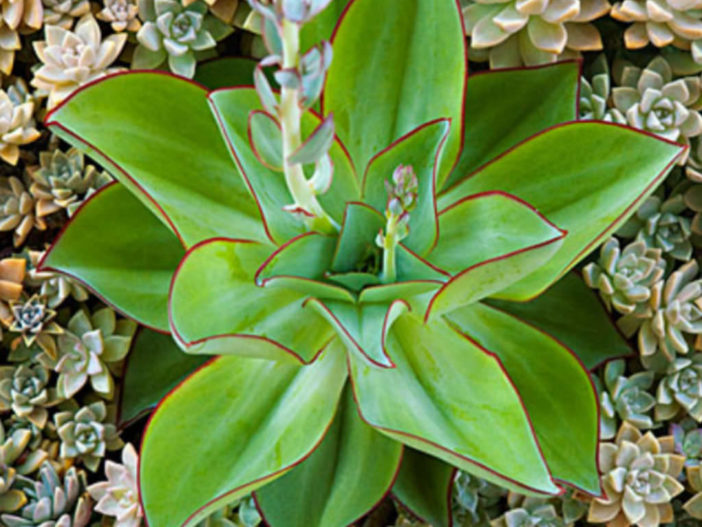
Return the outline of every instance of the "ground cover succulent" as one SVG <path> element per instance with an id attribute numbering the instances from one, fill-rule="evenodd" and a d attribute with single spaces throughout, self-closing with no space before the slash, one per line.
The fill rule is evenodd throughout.
<path id="1" fill-rule="evenodd" d="M 10 366 L 0 367 L 0 411 L 12 410 L 16 416 L 26 419 L 39 428 L 43 428 L 48 418 L 47 408 L 58 403 L 55 389 L 49 384 L 50 372 L 41 365 L 27 366 L 29 365 L 20 364 L 14 367 Z"/>
<path id="2" fill-rule="evenodd" d="M 0 231 L 13 231 L 13 242 L 15 247 L 21 246 L 33 229 L 46 230 L 46 223 L 36 213 L 36 202 L 20 179 L 14 176 L 0 180 Z"/>
<path id="3" fill-rule="evenodd" d="M 702 354 L 695 354 L 690 357 L 679 357 L 672 362 L 666 371 L 664 376 L 659 383 L 656 394 L 656 418 L 660 421 L 672 419 L 679 411 L 683 410 L 698 422 L 702 421 Z"/>
<path id="4" fill-rule="evenodd" d="M 604 241 L 649 194 L 684 150 L 681 145 L 615 124 L 577 121 L 579 65 L 572 62 L 534 69 L 485 73 L 467 79 L 465 57 L 440 50 L 466 51 L 460 13 L 454 0 L 415 0 L 415 10 L 401 11 L 392 0 L 353 0 L 336 28 L 333 40 L 301 48 L 305 27 L 328 19 L 316 16 L 328 1 L 251 2 L 264 21 L 262 31 L 270 55 L 255 68 L 254 85 L 211 91 L 177 77 L 139 72 L 117 74 L 81 90 L 51 112 L 46 123 L 63 139 L 109 158 L 117 180 L 89 198 L 42 261 L 39 270 L 66 272 L 86 283 L 114 308 L 153 329 L 172 333 L 173 342 L 152 332 L 145 335 L 193 355 L 216 355 L 162 400 L 149 422 L 140 454 L 139 480 L 145 518 L 154 525 L 196 525 L 216 508 L 254 492 L 266 524 L 291 525 L 289 518 L 304 511 L 308 525 L 346 525 L 368 512 L 389 489 L 410 510 L 417 508 L 417 483 L 432 475 L 437 525 L 446 523 L 453 466 L 513 490 L 548 496 L 561 492 L 563 480 L 596 497 L 601 489 L 595 462 L 599 422 L 596 396 L 587 369 L 621 352 L 621 341 L 603 310 L 589 311 L 597 300 L 571 269 L 600 241 Z M 530 320 L 545 309 L 566 331 Z M 99 116 L 109 114 L 120 126 L 120 135 L 101 125 Z M 528 111 L 536 101 L 550 100 L 555 112 Z M 522 87 L 506 106 L 504 92 L 517 84 Z M 574 323 L 587 312 L 589 334 Z M 398 90 L 398 79 L 423 90 Z M 520 366 L 526 350 L 535 369 Z M 271 68 L 279 90 L 273 88 L 264 68 Z M 308 480 L 316 492 L 299 492 Z M 564 303 L 577 313 L 562 316 Z"/>
<path id="5" fill-rule="evenodd" d="M 51 357 L 56 357 L 56 345 L 55 336 L 63 334 L 63 329 L 54 321 L 57 312 L 47 307 L 45 299 L 39 295 L 34 295 L 9 304 L 13 317 L 7 329 L 19 335 L 12 342 L 13 349 L 23 343 L 25 347 L 31 347 L 34 343 Z"/>
<path id="6" fill-rule="evenodd" d="M 88 300 L 89 296 L 88 291 L 79 283 L 68 276 L 57 273 L 45 271 L 39 271 L 37 267 L 43 256 L 44 251 L 30 251 L 27 252 L 29 263 L 29 269 L 26 275 L 25 281 L 27 285 L 38 289 L 39 295 L 46 299 L 48 307 L 53 309 L 62 304 L 69 296 L 78 302 L 84 302 Z M 28 260 L 22 259 L 23 263 Z"/>

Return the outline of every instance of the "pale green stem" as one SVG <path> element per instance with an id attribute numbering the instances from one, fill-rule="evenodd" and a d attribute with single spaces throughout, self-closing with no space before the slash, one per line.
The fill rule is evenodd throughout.
<path id="1" fill-rule="evenodd" d="M 381 283 L 386 284 L 396 282 L 396 248 L 399 241 L 397 234 L 397 225 L 399 217 L 394 215 L 390 215 L 387 220 L 384 238 L 383 249 L 383 267 L 380 277 Z"/>
<path id="2" fill-rule="evenodd" d="M 340 228 L 333 219 L 329 217 L 318 201 L 314 189 L 309 185 L 301 164 L 289 163 L 285 160 L 284 169 L 286 183 L 296 205 L 310 212 L 315 217 L 307 217 L 305 221 L 309 229 L 326 233 L 336 233 Z M 298 103 L 298 90 L 284 87 L 281 92 L 281 101 L 279 113 L 283 139 L 283 157 L 287 160 L 289 156 L 299 148 L 302 143 L 301 130 L 300 126 L 302 115 L 302 111 Z M 299 24 L 283 20 L 283 69 L 298 67 L 300 40 L 299 35 L 300 29 Z"/>

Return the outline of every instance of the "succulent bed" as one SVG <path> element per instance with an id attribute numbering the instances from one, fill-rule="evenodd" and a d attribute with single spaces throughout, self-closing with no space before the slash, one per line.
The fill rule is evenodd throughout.
<path id="1" fill-rule="evenodd" d="M 344 527 L 526 527 L 702 525 L 702 12 L 696 0 L 233 0 L 0 0 L 0 526 L 32 527 Z"/>

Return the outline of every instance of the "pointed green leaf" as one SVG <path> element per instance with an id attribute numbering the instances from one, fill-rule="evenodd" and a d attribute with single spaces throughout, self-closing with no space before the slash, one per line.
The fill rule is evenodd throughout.
<path id="1" fill-rule="evenodd" d="M 354 389 L 364 420 L 382 432 L 414 448 L 424 451 L 464 470 L 522 493 L 556 493 L 558 488 L 551 479 L 519 396 L 496 358 L 488 354 L 457 333 L 442 321 L 425 324 L 416 315 L 406 314 L 398 319 L 388 337 L 389 355 L 396 365 L 394 369 L 381 369 L 361 362 L 354 353 L 349 355 Z"/>
<path id="2" fill-rule="evenodd" d="M 530 416 L 545 458 L 553 477 L 594 495 L 600 495 L 600 485 L 597 462 L 599 416 L 597 395 L 588 372 L 575 355 L 553 338 L 507 314 L 483 304 L 476 304 L 458 310 L 448 315 L 449 320 L 477 344 L 498 356 L 518 391 Z"/>
<path id="3" fill-rule="evenodd" d="M 44 268 L 62 272 L 78 279 L 116 309 L 144 325 L 164 331 L 169 331 L 167 305 L 169 288 L 172 276 L 185 251 L 173 233 L 120 183 L 114 183 L 93 194 L 75 214 L 48 252 L 40 266 Z"/>
<path id="4" fill-rule="evenodd" d="M 632 350 L 619 332 L 594 291 L 587 287 L 577 272 L 569 272 L 540 296 L 526 303 L 504 301 L 492 299 L 488 300 L 489 304 L 509 313 L 555 337 L 578 355 L 588 369 L 592 369 L 608 360 L 632 354 Z"/>
<path id="5" fill-rule="evenodd" d="M 400 464 L 402 449 L 401 444 L 384 436 L 363 422 L 360 418 L 348 384 L 334 421 L 321 444 L 308 459 L 280 478 L 256 491 L 256 501 L 262 512 L 267 524 L 272 527 L 318 527 L 351 525 L 382 499 L 392 484 Z"/>
<path id="6" fill-rule="evenodd" d="M 329 150 L 334 140 L 334 129 L 333 116 L 329 115 L 324 119 L 297 150 L 293 152 L 288 160 L 291 163 L 310 164 L 315 163 L 321 159 Z"/>
<path id="7" fill-rule="evenodd" d="M 464 114 L 465 127 L 463 144 L 467 146 L 462 151 L 458 163 L 444 185 L 450 186 L 525 139 L 552 126 L 578 119 L 577 108 L 580 73 L 580 65 L 577 60 L 529 68 L 483 71 L 469 75 Z"/>
<path id="8" fill-rule="evenodd" d="M 436 241 L 438 234 L 438 223 L 436 211 L 435 190 L 438 165 L 443 146 L 450 129 L 450 121 L 443 119 L 422 125 L 385 149 L 371 159 L 363 178 L 363 200 L 379 211 L 384 212 L 387 206 L 388 199 L 385 183 L 392 180 L 393 171 L 400 165 L 411 166 L 416 174 L 418 182 L 418 194 L 416 206 L 410 214 L 409 235 L 403 242 L 409 248 L 421 255 L 429 251 Z"/>
<path id="9" fill-rule="evenodd" d="M 125 363 L 119 407 L 119 421 L 122 425 L 132 422 L 155 407 L 161 399 L 185 377 L 203 364 L 210 357 L 191 355 L 183 352 L 171 336 L 142 328 L 135 337 L 133 345 Z"/>
<path id="10" fill-rule="evenodd" d="M 328 275 L 328 279 L 333 282 L 335 282 L 354 292 L 359 292 L 368 286 L 380 284 L 380 279 L 378 275 L 362 272 L 349 272 L 347 273 L 332 273 Z"/>
<path id="11" fill-rule="evenodd" d="M 348 148 L 356 170 L 361 174 L 372 157 L 394 141 L 426 122 L 441 118 L 452 119 L 453 124 L 447 141 L 439 175 L 440 183 L 445 179 L 458 154 L 462 138 L 463 99 L 467 70 L 467 60 L 462 52 L 466 44 L 458 3 L 454 0 L 405 0 L 399 10 L 396 0 L 355 0 L 344 14 L 333 36 L 334 59 L 328 74 L 323 101 L 324 113 L 333 112 L 338 136 Z"/>
<path id="12" fill-rule="evenodd" d="M 330 40 L 333 32 L 340 18 L 347 6 L 352 0 L 332 0 L 330 4 L 320 13 L 311 20 L 302 26 L 300 38 L 301 38 L 300 50 L 307 50 L 325 40 Z"/>
<path id="13" fill-rule="evenodd" d="M 365 261 L 370 258 L 376 260 L 375 265 L 380 266 L 381 253 L 376 245 L 375 240 L 380 230 L 385 229 L 385 219 L 381 213 L 364 203 L 347 203 L 338 243 L 331 266 L 332 271 L 339 273 L 351 272 L 357 269 L 366 267 Z"/>
<path id="14" fill-rule="evenodd" d="M 202 354 L 234 354 L 276 359 L 294 359 L 305 363 L 312 362 L 333 335 L 333 331 L 324 320 L 311 309 L 304 309 L 305 294 L 279 287 L 260 287 L 255 284 L 255 272 L 272 252 L 270 247 L 256 242 L 233 240 L 211 240 L 190 250 L 183 260 L 174 278 L 169 304 L 169 310 L 172 332 L 187 352 Z"/>
<path id="15" fill-rule="evenodd" d="M 189 377 L 163 400 L 153 415 L 145 432 L 140 457 L 140 491 L 147 521 L 153 526 L 192 527 L 215 510 L 247 494 L 279 476 L 304 460 L 322 440 L 333 419 L 346 379 L 346 369 L 343 350 L 331 345 L 313 365 L 303 366 L 233 356 L 217 357 Z"/>
<path id="16" fill-rule="evenodd" d="M 232 153 L 242 173 L 249 183 L 260 204 L 269 231 L 276 243 L 283 243 L 304 231 L 304 225 L 282 208 L 293 203 L 285 182 L 284 176 L 261 165 L 249 146 L 246 124 L 250 112 L 261 109 L 259 98 L 252 88 L 234 88 L 210 93 L 210 101 Z M 335 140 L 329 153 L 335 168 L 330 189 L 319 197 L 319 201 L 329 215 L 337 221 L 341 222 L 346 202 L 356 200 L 360 195 L 360 189 L 351 163 L 340 143 Z M 308 136 L 321 122 L 320 118 L 312 113 L 308 112 L 302 115 L 302 134 Z"/>
<path id="17" fill-rule="evenodd" d="M 393 495 L 414 515 L 435 527 L 451 527 L 451 493 L 453 486 L 453 479 L 456 469 L 452 466 L 434 457 L 410 448 L 405 448 L 399 473 L 392 490 Z"/>
<path id="18" fill-rule="evenodd" d="M 207 103 L 207 93 L 204 88 L 188 80 L 160 73 L 131 72 L 108 77 L 76 92 L 47 116 L 46 121 L 50 129 L 63 139 L 83 150 L 102 164 L 160 218 L 171 227 L 187 247 L 214 236 L 231 236 L 262 240 L 265 236 L 258 210 L 242 178 L 238 175 Z M 116 123 L 108 127 L 104 123 Z"/>
<path id="19" fill-rule="evenodd" d="M 531 138 L 440 196 L 439 204 L 440 210 L 469 195 L 491 190 L 501 190 L 512 194 L 528 202 L 568 234 L 562 246 L 546 265 L 514 285 L 514 294 L 508 295 L 509 289 L 504 291 L 506 299 L 526 300 L 542 292 L 578 262 L 626 219 L 665 176 L 684 147 L 625 127 L 603 122 L 582 122 L 567 124 L 551 129 Z"/>
<path id="20" fill-rule="evenodd" d="M 283 169 L 282 138 L 282 134 L 280 126 L 276 120 L 269 114 L 261 110 L 256 110 L 249 113 L 248 130 L 250 148 L 261 164 L 270 169 L 280 173 Z"/>

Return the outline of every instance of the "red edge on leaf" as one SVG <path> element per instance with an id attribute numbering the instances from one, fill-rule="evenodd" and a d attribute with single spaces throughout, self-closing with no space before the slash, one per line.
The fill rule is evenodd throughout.
<path id="1" fill-rule="evenodd" d="M 346 146 L 341 140 L 335 132 L 334 137 L 334 142 L 337 143 L 347 160 L 350 167 L 351 167 L 354 178 L 357 184 L 359 184 L 357 170 L 353 162 Z M 324 121 L 324 116 L 320 113 L 311 108 L 306 111 L 315 116 L 320 122 Z M 359 194 L 360 196 L 360 189 Z"/>
<path id="2" fill-rule="evenodd" d="M 93 287 L 80 278 L 66 271 L 45 265 L 45 261 L 73 222 L 81 213 L 86 205 L 103 192 L 120 183 L 113 181 L 100 188 L 80 204 L 71 217 L 62 227 L 52 244 L 44 253 L 36 266 L 36 270 L 40 272 L 44 271 L 56 273 L 64 275 L 79 283 L 88 290 L 103 303 L 110 307 L 116 312 L 122 316 L 138 323 L 138 324 L 156 332 L 163 334 L 171 334 L 166 330 L 154 327 L 127 314 L 122 310 L 112 304 Z"/>
<path id="3" fill-rule="evenodd" d="M 347 357 L 347 366 L 353 394 L 359 416 L 368 425 L 376 429 L 400 436 L 409 438 L 431 446 L 461 460 L 466 462 L 494 475 L 498 478 L 508 482 L 528 492 L 534 493 L 545 496 L 552 496 L 552 495 L 540 490 L 525 485 L 513 479 L 503 475 L 491 468 L 466 456 L 434 442 L 417 435 L 387 427 L 379 426 L 372 423 L 366 419 L 362 412 L 350 363 L 350 358 Z M 545 466 L 548 467 L 542 454 L 530 419 L 519 394 L 515 387 L 515 392 L 523 408 L 531 429 L 531 432 L 536 443 L 541 457 Z M 510 383 L 514 386 L 512 381 L 507 374 L 499 358 L 490 352 L 478 346 L 479 349 L 495 359 Z M 557 484 L 557 481 L 551 478 L 554 485 L 560 489 L 559 495 L 565 494 L 565 490 Z M 465 335 L 457 332 L 459 336 L 465 337 Z"/>
<path id="4" fill-rule="evenodd" d="M 148 407 L 141 410 L 137 415 L 126 421 L 122 421 L 122 415 L 124 394 L 125 390 L 120 390 L 118 396 L 116 415 L 116 426 L 120 432 L 146 415 L 152 410 L 154 406 Z M 137 329 L 132 339 L 129 352 L 125 358 L 121 368 L 121 373 L 120 378 L 124 379 L 129 366 L 130 358 L 132 355 L 131 351 L 143 328 L 138 326 Z"/>
<path id="5" fill-rule="evenodd" d="M 341 224 L 341 229 L 339 233 L 338 240 L 331 260 L 332 262 L 332 268 L 334 263 L 337 259 L 341 242 L 347 222 L 348 214 L 349 209 L 351 205 L 363 207 L 375 214 L 384 222 L 385 220 L 384 216 L 378 211 L 369 205 L 365 203 L 357 201 L 347 201 L 345 207 L 344 212 Z"/>
<path id="6" fill-rule="evenodd" d="M 151 414 L 144 428 L 139 449 L 139 460 L 137 474 L 137 487 L 139 490 L 139 501 L 144 517 L 143 519 L 146 527 L 150 527 L 144 504 L 143 497 L 141 490 L 141 467 L 143 447 L 148 434 L 148 430 L 154 418 L 163 404 L 185 383 L 202 370 L 223 357 L 221 356 L 215 356 L 197 368 L 183 379 L 171 390 L 161 400 Z M 194 517 L 202 510 L 236 492 L 243 488 L 264 480 L 271 480 L 297 466 L 309 458 L 322 442 L 326 435 L 334 420 L 336 414 L 335 410 L 319 439 L 312 447 L 308 453 L 301 458 L 290 465 L 272 473 L 235 488 L 216 497 L 203 505 L 191 514 L 181 526 L 182 527 L 188 526 Z"/>
<path id="7" fill-rule="evenodd" d="M 450 473 L 446 491 L 447 511 L 446 526 L 451 527 L 453 524 L 453 491 L 456 475 L 459 471 L 459 469 L 452 466 L 452 470 Z M 423 517 L 414 510 L 405 502 L 398 497 L 396 493 L 392 492 L 393 498 L 397 501 L 399 505 L 405 509 L 422 523 L 429 524 L 429 520 Z"/>
<path id="8" fill-rule="evenodd" d="M 249 114 L 248 118 L 247 133 L 249 144 L 249 146 L 257 160 L 265 167 L 273 171 L 278 172 L 282 172 L 282 167 L 275 167 L 267 163 L 262 157 L 258 151 L 253 140 L 252 125 L 252 119 L 255 115 L 260 114 L 272 121 L 282 133 L 282 128 L 276 119 L 270 114 L 263 110 L 257 109 L 259 110 L 252 110 Z M 222 127 L 220 125 L 220 130 L 224 131 Z M 227 138 L 227 143 L 229 143 L 229 138 Z"/>
<path id="9" fill-rule="evenodd" d="M 475 264 L 454 275 L 432 298 L 427 308 L 424 318 L 425 324 L 429 320 L 433 306 L 437 298 L 455 281 L 475 269 L 498 261 L 513 257 L 526 252 L 544 247 L 561 240 L 568 234 L 567 230 L 562 229 L 554 224 L 544 216 L 535 208 L 527 202 L 508 193 L 501 191 L 488 191 L 468 196 L 459 200 L 442 211 L 442 214 L 451 208 L 457 205 L 474 198 L 489 195 L 501 195 L 518 202 L 528 207 L 533 211 L 546 223 L 553 228 L 557 230 L 560 234 L 548 240 L 513 251 Z"/>
<path id="10" fill-rule="evenodd" d="M 207 342 L 212 340 L 227 339 L 243 339 L 258 340 L 266 342 L 272 345 L 291 356 L 302 365 L 307 365 L 315 362 L 329 343 L 328 341 L 315 354 L 308 363 L 295 351 L 271 339 L 256 335 L 234 333 L 217 335 L 206 337 L 192 341 L 186 340 L 178 331 L 175 323 L 173 319 L 172 300 L 173 290 L 178 276 L 184 264 L 194 251 L 208 244 L 220 242 L 250 244 L 258 244 L 260 243 L 252 240 L 219 237 L 202 241 L 194 245 L 188 250 L 176 269 L 173 275 L 169 289 L 168 310 L 168 315 L 169 323 L 173 337 L 185 348 L 190 348 Z"/>
<path id="11" fill-rule="evenodd" d="M 381 343 L 383 354 L 389 364 L 381 363 L 369 356 L 363 347 L 356 340 L 351 334 L 346 327 L 334 314 L 326 305 L 322 300 L 314 297 L 309 297 L 303 302 L 303 306 L 307 306 L 311 301 L 321 307 L 341 330 L 361 355 L 372 364 L 383 369 L 392 369 L 396 368 L 396 364 L 392 360 L 386 353 L 384 343 L 384 337 L 382 338 Z M 395 300 L 389 307 L 385 316 L 383 325 L 384 331 L 387 321 L 387 315 L 393 303 L 399 301 Z M 400 301 L 406 304 L 405 300 L 399 300 Z"/>
<path id="12" fill-rule="evenodd" d="M 260 201 L 239 159 L 229 135 L 225 129 L 225 124 L 219 110 L 212 100 L 212 95 L 216 93 L 233 90 L 248 89 L 252 89 L 252 86 L 238 86 L 236 87 L 221 88 L 209 92 L 207 98 L 213 113 L 218 123 L 219 128 L 230 152 L 231 157 L 233 158 L 245 183 L 248 188 L 251 195 L 254 200 L 259 211 L 266 235 L 273 244 L 277 244 L 270 231 L 267 219 Z"/>
<path id="13" fill-rule="evenodd" d="M 595 464 L 599 474 L 601 474 L 598 451 L 601 440 L 601 431 L 600 427 L 601 411 L 598 393 L 590 372 L 585 365 L 580 357 L 569 347 L 551 334 L 513 314 L 505 311 L 497 307 L 489 306 L 492 309 L 512 318 L 533 329 L 566 350 L 579 365 L 587 378 L 595 399 L 597 426 L 597 446 L 595 450 Z M 600 495 L 594 495 L 571 482 L 559 479 L 559 481 L 596 499 L 606 498 L 606 494 L 600 480 Z M 453 329 L 460 333 L 473 343 L 475 341 L 456 328 Z"/>

